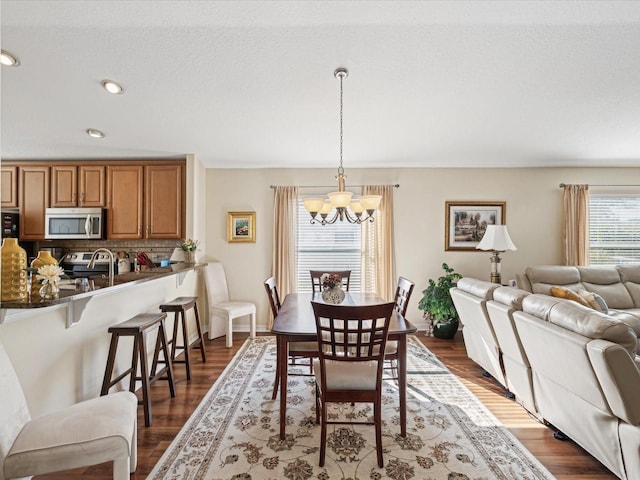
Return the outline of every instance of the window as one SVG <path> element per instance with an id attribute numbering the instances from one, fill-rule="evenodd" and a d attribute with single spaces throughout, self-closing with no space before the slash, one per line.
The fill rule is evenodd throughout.
<path id="1" fill-rule="evenodd" d="M 312 292 L 309 270 L 351 270 L 350 285 L 350 291 L 360 292 L 361 274 L 361 225 L 338 221 L 330 225 L 310 224 L 310 214 L 304 209 L 302 198 L 298 200 L 298 273 L 298 292 Z"/>
<path id="2" fill-rule="evenodd" d="M 640 263 L 640 194 L 597 194 L 591 193 L 589 203 L 589 251 L 590 265 L 610 265 Z"/>

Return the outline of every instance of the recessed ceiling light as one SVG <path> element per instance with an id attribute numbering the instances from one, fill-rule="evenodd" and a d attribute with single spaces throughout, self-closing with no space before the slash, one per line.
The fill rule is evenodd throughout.
<path id="1" fill-rule="evenodd" d="M 120 94 L 124 93 L 124 90 L 122 86 L 118 83 L 112 80 L 104 80 L 101 82 L 103 87 L 110 93 L 115 94 Z"/>
<path id="2" fill-rule="evenodd" d="M 105 136 L 105 134 L 101 131 L 96 129 L 90 128 L 86 130 L 86 132 L 90 137 L 95 138 L 104 138 Z"/>
<path id="3" fill-rule="evenodd" d="M 20 63 L 18 59 L 10 53 L 4 50 L 1 50 L 0 57 L 0 63 L 3 65 L 8 66 L 12 66 L 14 67 L 20 65 Z"/>

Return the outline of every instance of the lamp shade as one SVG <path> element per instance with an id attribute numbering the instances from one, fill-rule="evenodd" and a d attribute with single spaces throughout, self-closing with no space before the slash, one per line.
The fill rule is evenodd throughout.
<path id="1" fill-rule="evenodd" d="M 476 247 L 476 249 L 485 250 L 501 251 L 512 250 L 517 250 L 517 247 L 513 243 L 509 235 L 506 225 L 489 225 L 482 239 Z"/>

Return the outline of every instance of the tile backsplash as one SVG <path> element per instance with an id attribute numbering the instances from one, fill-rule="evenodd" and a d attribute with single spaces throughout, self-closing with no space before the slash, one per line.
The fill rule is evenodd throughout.
<path id="1" fill-rule="evenodd" d="M 58 240 L 56 241 L 36 242 L 34 246 L 35 250 L 40 250 L 44 248 L 61 248 L 63 255 L 70 252 L 84 251 L 82 252 L 92 251 L 98 248 L 106 248 L 110 250 L 115 254 L 120 251 L 126 251 L 132 259 L 139 252 L 144 251 L 154 262 L 159 263 L 164 259 L 169 259 L 173 251 L 177 246 L 179 240 L 70 240 Z"/>

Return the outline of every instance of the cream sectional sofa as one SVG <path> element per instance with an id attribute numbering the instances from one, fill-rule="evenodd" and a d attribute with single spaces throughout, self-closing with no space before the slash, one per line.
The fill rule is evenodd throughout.
<path id="1" fill-rule="evenodd" d="M 576 267 L 544 266 L 528 268 L 525 275 L 519 278 L 519 285 L 530 290 L 507 287 L 490 288 L 481 280 L 462 278 L 451 292 L 461 317 L 464 335 L 468 326 L 487 323 L 487 328 L 470 328 L 465 340 L 473 334 L 486 337 L 473 339 L 469 356 L 479 358 L 475 351 L 479 344 L 494 353 L 491 363 L 500 365 L 503 383 L 515 395 L 518 402 L 542 421 L 551 425 L 576 442 L 622 479 L 640 480 L 640 359 L 637 355 L 640 323 L 640 266 L 598 267 Z M 609 313 L 603 313 L 569 300 L 549 296 L 551 286 L 563 286 L 577 291 L 582 289 L 602 295 L 609 308 Z"/>
<path id="2" fill-rule="evenodd" d="M 550 295 L 552 286 L 565 287 L 576 292 L 580 290 L 586 290 L 600 295 L 606 303 L 608 308 L 608 314 L 630 325 L 635 331 L 637 336 L 640 337 L 640 265 L 622 265 L 612 267 L 590 266 L 538 266 L 528 267 L 523 275 L 517 275 L 517 283 L 519 288 L 533 293 Z"/>

